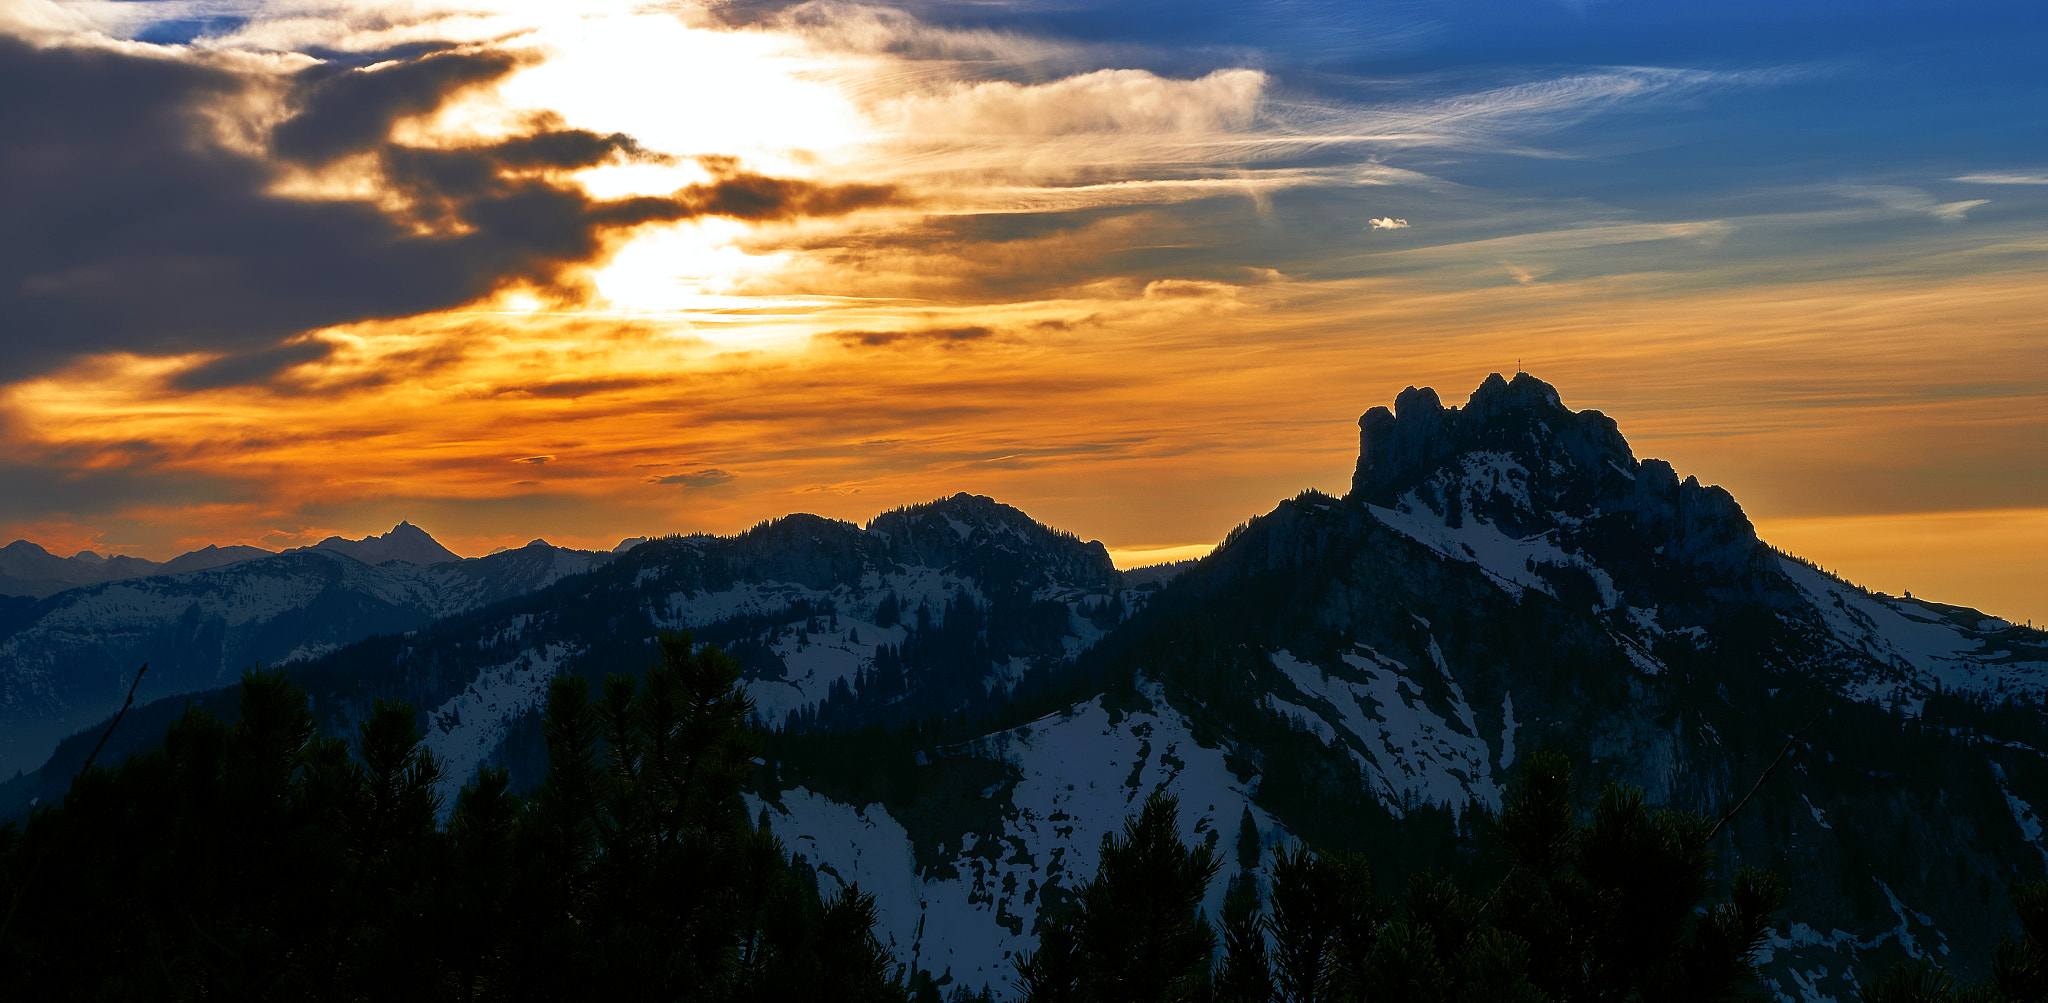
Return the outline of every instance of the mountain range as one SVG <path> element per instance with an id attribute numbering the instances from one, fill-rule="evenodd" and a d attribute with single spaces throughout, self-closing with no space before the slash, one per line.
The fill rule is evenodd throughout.
<path id="1" fill-rule="evenodd" d="M 443 803 L 482 765 L 504 765 L 524 785 L 542 768 L 538 710 L 553 675 L 638 671 L 659 631 L 682 628 L 737 655 L 765 742 L 749 804 L 830 888 L 853 881 L 876 895 L 884 940 L 900 960 L 958 986 L 1007 985 L 1012 957 L 1035 944 L 1034 924 L 1094 871 L 1101 840 L 1157 788 L 1179 795 L 1186 838 L 1216 847 L 1223 862 L 1207 906 L 1215 916 L 1227 885 L 1291 841 L 1363 852 L 1386 888 L 1426 871 L 1477 881 L 1492 867 L 1478 835 L 1532 749 L 1565 752 L 1585 782 L 1639 785 L 1654 802 L 1724 820 L 1716 867 L 1761 866 L 1781 876 L 1791 896 L 1765 949 L 1766 988 L 1780 999 L 1851 999 L 1855 979 L 1912 957 L 1981 973 L 2012 915 L 2005 888 L 2048 872 L 2041 809 L 2048 792 L 2048 634 L 1959 607 L 1865 591 L 1762 542 L 1733 496 L 1635 455 L 1609 416 L 1566 407 L 1548 383 L 1491 376 L 1459 407 L 1416 387 L 1362 416 L 1357 471 L 1344 498 L 1308 491 L 1247 522 L 1192 566 L 1122 574 L 1103 550 L 989 499 L 962 494 L 853 523 L 793 514 L 734 536 L 657 537 L 612 555 L 534 547 L 466 562 L 372 564 L 331 547 L 56 593 L 10 612 L 0 631 L 0 717 L 19 778 L 0 786 L 0 818 L 62 792 L 136 666 L 151 661 L 144 704 L 123 721 L 107 755 L 143 748 L 186 701 L 231 708 L 223 688 L 248 661 L 282 664 L 313 696 L 324 730 L 348 735 L 381 696 L 411 701 L 444 768 Z"/>
<path id="2" fill-rule="evenodd" d="M 610 561 L 615 554 L 557 548 L 538 540 L 523 548 L 472 559 L 459 558 L 409 522 L 387 533 L 354 541 L 332 538 L 310 547 L 246 556 L 207 567 L 204 561 L 250 548 L 207 548 L 158 566 L 164 570 L 72 588 L 39 598 L 0 599 L 0 777 L 35 767 L 47 758 L 60 738 L 109 715 L 122 704 L 141 664 L 150 668 L 135 690 L 140 701 L 208 691 L 235 683 L 245 668 L 303 660 L 374 634 L 405 630 L 539 588 Z M 18 541 L 8 551 L 45 553 Z"/>

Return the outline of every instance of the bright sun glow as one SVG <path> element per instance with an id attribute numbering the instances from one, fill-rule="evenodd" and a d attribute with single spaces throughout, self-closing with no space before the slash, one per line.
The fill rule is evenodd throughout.
<path id="1" fill-rule="evenodd" d="M 711 306 L 704 297 L 730 295 L 743 280 L 774 270 L 789 259 L 788 253 L 750 255 L 733 245 L 749 229 L 744 223 L 712 217 L 670 227 L 652 228 L 632 239 L 596 277 L 598 289 L 610 305 L 618 309 L 648 311 L 701 309 Z"/>
<path id="2" fill-rule="evenodd" d="M 513 107 L 549 109 L 579 128 L 633 135 L 647 149 L 682 157 L 710 154 L 739 156 L 756 169 L 784 175 L 810 173 L 820 155 L 858 140 L 863 133 L 859 116 L 843 96 L 813 76 L 826 65 L 803 54 L 790 40 L 763 32 L 715 31 L 688 26 L 670 15 L 657 13 L 618 17 L 560 19 L 548 24 L 534 39 L 549 55 L 545 62 L 514 75 L 498 89 L 498 99 Z"/>

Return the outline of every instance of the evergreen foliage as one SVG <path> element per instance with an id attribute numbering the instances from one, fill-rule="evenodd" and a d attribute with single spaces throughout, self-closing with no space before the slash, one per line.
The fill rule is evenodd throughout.
<path id="1" fill-rule="evenodd" d="M 1100 872 L 1083 887 L 1072 909 L 1041 924 L 1041 950 L 1017 963 L 1020 988 L 1029 1002 L 1212 999 L 1222 1003 L 1565 1003 L 1569 1001 L 1714 1001 L 1742 999 L 1754 974 L 1752 959 L 1783 896 L 1774 879 L 1753 870 L 1740 871 L 1724 901 L 1704 906 L 1711 890 L 1706 821 L 1689 813 L 1648 810 L 1639 791 L 1609 786 L 1586 823 L 1575 818 L 1571 772 L 1562 756 L 1530 755 L 1519 783 L 1489 826 L 1508 863 L 1507 875 L 1482 902 L 1447 881 L 1418 875 L 1397 902 L 1379 896 L 1364 857 L 1348 852 L 1314 853 L 1299 845 L 1274 852 L 1263 912 L 1254 875 L 1241 875 L 1226 898 L 1221 919 L 1223 949 L 1213 975 L 1194 945 L 1211 942 L 1199 905 L 1215 863 L 1204 850 L 1189 851 L 1174 834 L 1173 801 L 1156 793 L 1118 839 L 1106 839 Z"/>
<path id="2" fill-rule="evenodd" d="M 1074 902 L 1063 914 L 1040 926 L 1040 949 L 1016 963 L 1029 999 L 1037 1001 L 1102 1001 L 1106 1003 L 1192 1003 L 1209 999 L 1209 970 L 1216 939 L 1199 905 L 1220 864 L 1208 847 L 1188 848 L 1178 836 L 1178 807 L 1174 797 L 1155 790 L 1137 816 L 1128 820 L 1121 834 L 1105 834 L 1097 876 L 1081 887 Z"/>
<path id="3" fill-rule="evenodd" d="M 461 790 L 445 825 L 436 824 L 438 764 L 422 746 L 413 707 L 381 700 L 350 743 L 318 735 L 305 693 L 278 672 L 245 675 L 234 726 L 191 709 L 167 733 L 160 751 L 82 773 L 61 806 L 37 812 L 24 828 L 0 827 L 0 899 L 12 916 L 0 941 L 0 999 L 850 1000 L 906 1000 L 909 994 L 874 934 L 874 899 L 855 888 L 821 899 L 809 868 L 792 866 L 772 833 L 746 819 L 739 793 L 754 753 L 737 661 L 680 633 L 658 638 L 659 662 L 640 679 L 611 675 L 595 700 L 583 678 L 556 678 L 543 719 L 548 758 L 544 781 L 526 796 L 513 793 L 505 771 L 487 769 Z"/>
<path id="4" fill-rule="evenodd" d="M 2020 921 L 2021 931 L 2004 939 L 1997 949 L 1990 982 L 1975 984 L 1960 984 L 1949 971 L 1927 959 L 1899 964 L 1882 977 L 1860 984 L 1861 1003 L 2048 1003 L 2048 882 L 2014 885 L 2010 894 Z"/>

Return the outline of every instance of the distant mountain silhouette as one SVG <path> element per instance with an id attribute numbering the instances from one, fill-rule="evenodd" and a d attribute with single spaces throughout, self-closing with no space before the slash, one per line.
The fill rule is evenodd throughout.
<path id="1" fill-rule="evenodd" d="M 351 541 L 338 536 L 332 536 L 311 547 L 293 549 L 324 549 L 346 554 L 368 564 L 375 565 L 394 560 L 419 565 L 430 565 L 463 559 L 445 548 L 423 530 L 407 521 L 403 521 L 383 535 Z"/>
<path id="2" fill-rule="evenodd" d="M 260 548 L 239 545 L 226 547 L 211 545 L 161 563 L 128 556 L 109 557 L 87 550 L 68 558 L 56 557 L 39 545 L 19 539 L 0 550 L 0 596 L 25 596 L 39 599 L 71 588 L 102 582 L 212 568 L 274 553 Z"/>

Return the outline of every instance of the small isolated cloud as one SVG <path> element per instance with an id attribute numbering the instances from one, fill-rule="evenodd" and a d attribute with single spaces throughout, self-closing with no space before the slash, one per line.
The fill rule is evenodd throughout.
<path id="1" fill-rule="evenodd" d="M 1953 222 L 1962 220 L 1969 210 L 1989 202 L 1985 199 L 1978 199 L 1942 202 L 1920 189 L 1901 186 L 1863 185 L 1847 185 L 1837 187 L 1841 193 L 1849 197 L 1874 201 L 1887 208 L 1898 212 L 1921 213 L 1942 221 Z"/>
<path id="2" fill-rule="evenodd" d="M 1141 295 L 1146 299 L 1169 299 L 1234 298 L 1239 291 L 1237 287 L 1226 283 L 1203 280 L 1181 279 L 1161 279 L 1148 282 L 1143 288 Z"/>
<path id="3" fill-rule="evenodd" d="M 688 488 L 703 488 L 714 487 L 733 481 L 737 475 L 718 469 L 708 468 L 694 472 L 650 478 L 649 483 L 677 485 Z"/>
<path id="4" fill-rule="evenodd" d="M 1956 182 L 1987 184 L 2026 185 L 2048 185 L 2048 172 L 2025 173 L 2013 172 L 1980 172 L 1954 177 L 1948 180 Z"/>
<path id="5" fill-rule="evenodd" d="M 1411 224 L 1406 219 L 1390 217 L 1373 218 L 1369 220 L 1369 228 L 1375 230 L 1408 228 Z"/>
<path id="6" fill-rule="evenodd" d="M 554 454 L 547 454 L 524 457 L 516 459 L 512 462 L 527 464 L 540 465 L 548 463 L 555 459 Z"/>
<path id="7" fill-rule="evenodd" d="M 984 326 L 899 331 L 840 330 L 817 335 L 818 339 L 835 340 L 848 347 L 863 346 L 878 347 L 900 343 L 923 342 L 947 346 L 985 339 L 995 334 L 994 329 Z"/>

